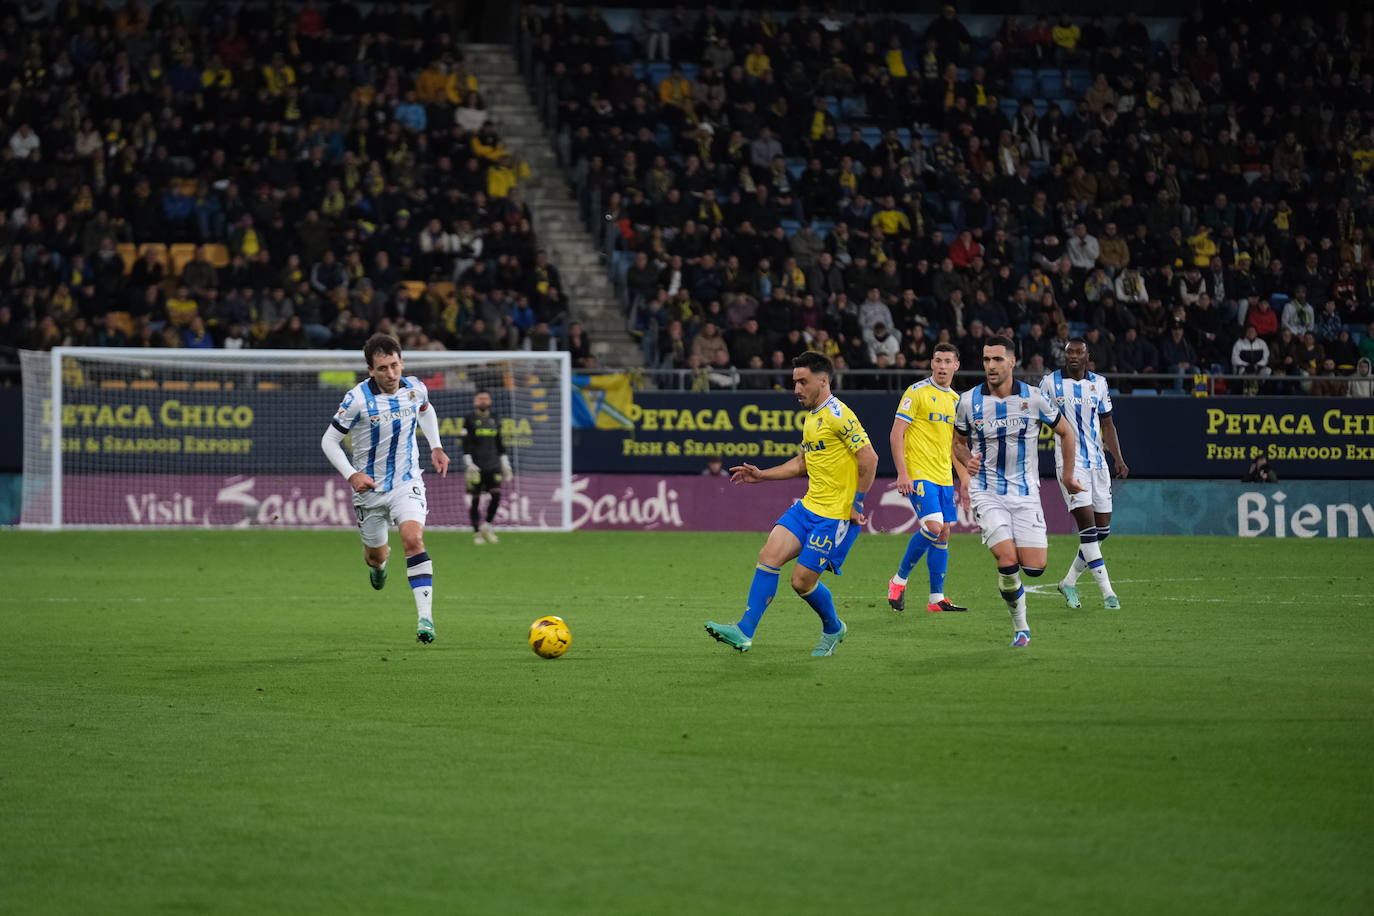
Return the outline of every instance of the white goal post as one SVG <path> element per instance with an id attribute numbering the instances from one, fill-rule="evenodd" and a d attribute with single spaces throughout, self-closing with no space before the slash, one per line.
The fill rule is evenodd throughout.
<path id="1" fill-rule="evenodd" d="M 319 442 L 346 391 L 366 376 L 362 355 L 358 351 L 177 349 L 58 347 L 49 352 L 21 351 L 24 409 L 22 526 L 36 528 L 326 528 L 356 525 L 350 490 L 322 453 Z M 467 527 L 469 503 L 462 462 L 462 424 L 478 389 L 491 392 L 515 478 L 504 485 L 496 524 L 509 530 L 571 530 L 571 362 L 568 352 L 491 351 L 405 351 L 405 373 L 424 381 L 439 420 L 442 442 L 453 464 L 442 481 L 424 460 L 430 528 Z"/>

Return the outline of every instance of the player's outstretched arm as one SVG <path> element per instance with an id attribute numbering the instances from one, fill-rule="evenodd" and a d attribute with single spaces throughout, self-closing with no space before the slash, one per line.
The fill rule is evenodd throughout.
<path id="1" fill-rule="evenodd" d="M 804 456 L 799 454 L 786 463 L 767 469 L 762 469 L 747 463 L 731 468 L 731 479 L 734 484 L 756 483 L 768 480 L 782 480 L 806 475 L 806 469 Z"/>
<path id="2" fill-rule="evenodd" d="M 905 433 L 911 422 L 896 416 L 893 422 L 889 437 L 889 444 L 897 474 L 897 489 L 902 496 L 909 496 L 913 491 L 913 482 L 905 461 Z"/>
<path id="3" fill-rule="evenodd" d="M 1076 436 L 1072 426 L 1065 415 L 1061 414 L 1055 424 L 1053 429 L 1058 436 L 1062 459 L 1062 482 L 1067 492 L 1072 493 L 1080 493 L 1085 489 L 1074 476 L 1077 445 Z"/>
<path id="4" fill-rule="evenodd" d="M 1115 476 L 1122 479 L 1127 478 L 1129 474 L 1129 468 L 1124 460 L 1119 442 L 1118 434 L 1112 416 L 1102 416 L 1099 418 L 1103 436 L 1104 444 L 1107 451 L 1113 458 L 1115 462 Z"/>

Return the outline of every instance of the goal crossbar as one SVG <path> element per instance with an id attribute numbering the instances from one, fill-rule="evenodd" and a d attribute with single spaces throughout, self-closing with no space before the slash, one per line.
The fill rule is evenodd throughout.
<path id="1" fill-rule="evenodd" d="M 234 499 L 242 498 L 242 475 L 270 476 L 261 456 L 237 464 L 231 455 L 213 464 L 160 455 L 86 456 L 81 441 L 67 441 L 73 406 L 90 415 L 96 405 L 123 399 L 125 409 L 138 398 L 175 397 L 215 401 L 207 389 L 266 400 L 265 419 L 272 429 L 299 431 L 292 455 L 281 455 L 283 471 L 277 479 L 324 480 L 334 474 L 316 444 L 331 416 L 317 411 L 331 397 L 340 396 L 365 375 L 360 354 L 350 350 L 214 350 L 58 347 L 47 353 L 21 351 L 25 387 L 24 508 L 20 524 L 31 528 L 186 527 L 187 521 L 178 518 L 159 523 L 73 514 L 74 494 L 68 484 L 85 473 L 114 483 L 191 475 L 234 480 Z M 515 429 L 534 433 L 507 445 L 516 470 L 512 498 L 497 523 L 510 530 L 571 530 L 571 359 L 566 351 L 408 351 L 403 354 L 406 374 L 431 379 L 431 399 L 448 429 L 470 408 L 472 393 L 480 387 L 493 391 L 498 412 Z M 452 512 L 460 497 L 454 494 L 442 518 L 434 519 L 435 497 L 431 491 L 432 527 L 457 527 L 464 522 Z M 275 517 L 256 521 L 279 527 L 320 527 Z M 458 460 L 462 442 L 445 434 L 444 446 Z M 157 421 L 157 412 L 145 406 L 138 415 Z M 461 461 L 457 460 L 455 488 L 462 489 Z M 101 452 L 99 437 L 84 442 L 92 451 Z M 157 381 L 157 375 L 181 375 L 177 381 Z M 109 390 L 124 383 L 144 391 Z M 287 413 L 291 416 L 271 416 L 274 407 Z M 312 455 L 303 443 L 315 442 Z M 537 515 L 527 506 L 538 503 Z"/>

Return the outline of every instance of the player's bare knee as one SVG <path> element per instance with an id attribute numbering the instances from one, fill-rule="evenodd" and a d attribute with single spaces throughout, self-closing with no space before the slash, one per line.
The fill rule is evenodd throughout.
<path id="1" fill-rule="evenodd" d="M 942 520 L 933 518 L 924 519 L 922 523 L 926 530 L 938 537 L 947 531 L 947 527 Z"/>
<path id="2" fill-rule="evenodd" d="M 951 533 L 952 527 L 949 522 L 944 522 L 941 527 L 939 534 L 939 543 L 947 543 Z"/>
<path id="3" fill-rule="evenodd" d="M 819 573 L 799 565 L 793 568 L 791 576 L 791 587 L 800 595 L 805 595 L 814 589 L 819 577 Z"/>
<path id="4" fill-rule="evenodd" d="M 789 558 L 780 550 L 771 549 L 767 544 L 760 551 L 757 558 L 759 563 L 779 570 L 786 563 Z"/>

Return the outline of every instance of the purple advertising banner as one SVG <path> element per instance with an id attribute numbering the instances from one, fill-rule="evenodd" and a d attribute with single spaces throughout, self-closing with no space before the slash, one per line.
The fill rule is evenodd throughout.
<path id="1" fill-rule="evenodd" d="M 64 479 L 64 524 L 77 525 L 225 527 L 355 527 L 351 494 L 342 478 L 331 475 L 170 475 L 68 474 Z M 574 475 L 570 492 L 573 528 L 581 530 L 765 531 L 805 489 L 804 479 L 739 486 L 720 476 Z M 497 517 L 498 526 L 551 529 L 561 523 L 561 493 L 546 480 L 522 482 L 519 477 L 506 493 Z M 918 523 L 909 502 L 896 492 L 894 480 L 879 479 L 869 499 L 869 531 L 904 533 L 914 531 Z M 429 526 L 465 527 L 468 523 L 468 499 L 461 477 L 439 480 L 431 476 L 428 480 Z M 1051 534 L 1074 533 L 1075 527 L 1052 480 L 1040 490 L 1047 527 Z M 976 530 L 962 508 L 955 530 L 968 533 Z"/>

